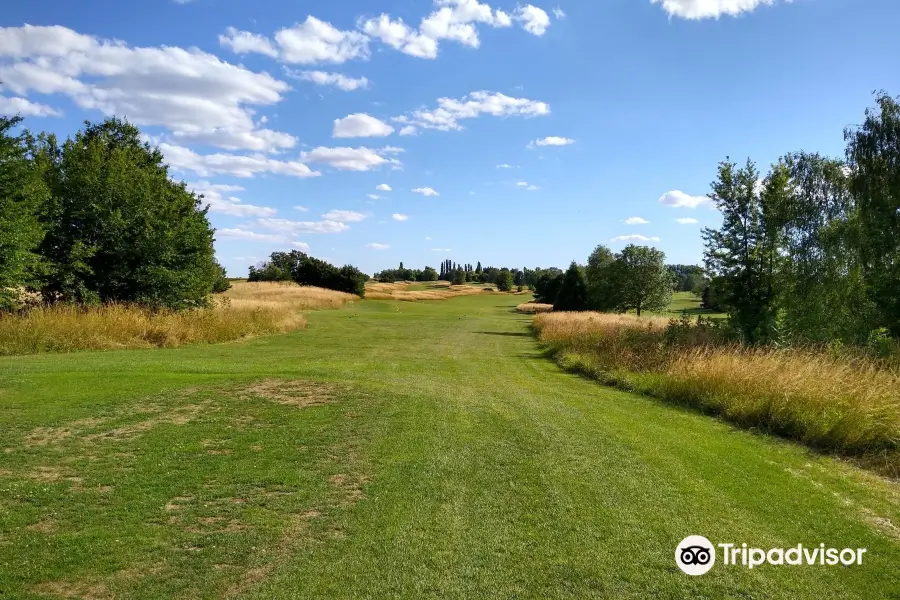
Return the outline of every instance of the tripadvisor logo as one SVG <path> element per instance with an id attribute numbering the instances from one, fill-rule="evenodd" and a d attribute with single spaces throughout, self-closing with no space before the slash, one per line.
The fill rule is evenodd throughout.
<path id="1" fill-rule="evenodd" d="M 741 566 L 751 569 L 764 564 L 780 566 L 785 565 L 793 566 L 804 565 L 833 566 L 839 565 L 849 566 L 862 564 L 865 548 L 846 548 L 842 549 L 826 548 L 823 543 L 816 547 L 806 547 L 801 544 L 790 548 L 774 548 L 767 550 L 749 547 L 745 544 L 722 543 L 715 545 L 703 536 L 691 535 L 680 542 L 676 548 L 675 555 L 676 564 L 685 573 L 693 576 L 706 574 L 716 564 L 716 546 L 720 549 L 722 564 L 726 566 Z"/>

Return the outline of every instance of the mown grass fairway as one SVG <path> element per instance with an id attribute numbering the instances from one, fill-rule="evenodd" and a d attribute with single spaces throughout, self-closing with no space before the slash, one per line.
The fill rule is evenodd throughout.
<path id="1" fill-rule="evenodd" d="M 790 443 L 734 429 L 720 422 L 566 374 L 542 355 L 529 330 L 530 317 L 514 313 L 521 296 L 484 295 L 421 303 L 364 301 L 341 310 L 311 313 L 308 330 L 236 343 L 165 350 L 134 350 L 0 358 L 0 598 L 494 598 L 900 598 L 900 488 Z M 681 574 L 674 562 L 674 546 L 689 534 L 764 548 L 819 545 L 868 548 L 862 567 L 716 567 L 704 577 Z"/>

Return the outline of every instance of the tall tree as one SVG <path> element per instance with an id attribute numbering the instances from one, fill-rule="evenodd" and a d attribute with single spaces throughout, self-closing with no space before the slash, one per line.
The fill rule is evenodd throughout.
<path id="1" fill-rule="evenodd" d="M 635 310 L 639 317 L 643 311 L 660 311 L 666 308 L 671 301 L 673 279 L 665 264 L 665 254 L 660 250 L 644 246 L 629 245 L 618 255 L 614 269 L 614 280 L 618 290 L 618 309 L 622 311 Z"/>
<path id="2" fill-rule="evenodd" d="M 614 310 L 619 304 L 617 281 L 615 275 L 616 257 L 608 248 L 599 244 L 589 256 L 585 270 L 585 278 L 587 290 L 588 307 L 593 310 L 606 311 Z"/>
<path id="3" fill-rule="evenodd" d="M 28 155 L 32 137 L 28 134 L 13 135 L 12 130 L 21 123 L 21 118 L 0 117 L 0 310 L 12 308 L 17 304 L 22 290 L 35 284 L 38 266 L 41 262 L 37 249 L 44 235 L 44 229 L 39 220 L 39 215 L 49 196 L 49 191 L 43 180 L 41 164 Z"/>
<path id="4" fill-rule="evenodd" d="M 582 270 L 582 268 L 573 261 L 567 270 L 562 276 L 554 306 L 554 311 L 582 311 L 588 308 L 587 288 Z"/>
<path id="5" fill-rule="evenodd" d="M 495 285 L 497 286 L 498 291 L 507 292 L 511 291 L 513 287 L 513 276 L 510 270 L 504 268 L 497 272 Z"/>
<path id="6" fill-rule="evenodd" d="M 847 156 L 851 169 L 850 186 L 858 204 L 858 236 L 856 240 L 861 262 L 861 267 L 873 299 L 881 314 L 881 324 L 900 337 L 900 241 L 900 98 L 894 99 L 882 92 L 876 99 L 877 109 L 867 109 L 864 123 L 860 127 L 846 130 Z"/>

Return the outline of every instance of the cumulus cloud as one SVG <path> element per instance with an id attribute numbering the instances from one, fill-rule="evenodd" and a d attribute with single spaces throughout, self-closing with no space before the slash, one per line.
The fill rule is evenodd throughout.
<path id="1" fill-rule="evenodd" d="M 630 217 L 625 220 L 625 223 L 632 225 L 647 224 L 650 222 L 640 217 L 634 217 Z"/>
<path id="2" fill-rule="evenodd" d="M 689 208 L 693 209 L 702 206 L 713 206 L 713 202 L 706 196 L 692 196 L 678 190 L 674 190 L 666 193 L 660 197 L 659 202 L 664 205 L 676 208 Z"/>
<path id="3" fill-rule="evenodd" d="M 527 32 L 537 36 L 542 36 L 550 25 L 550 17 L 544 10 L 529 4 L 518 8 L 515 13 L 515 18 Z"/>
<path id="4" fill-rule="evenodd" d="M 637 234 L 630 235 L 625 235 L 619 236 L 612 238 L 611 242 L 650 242 L 652 241 L 657 242 L 661 241 L 659 237 L 649 237 Z"/>
<path id="5" fill-rule="evenodd" d="M 406 221 L 409 219 L 408 215 L 400 213 L 393 213 L 392 218 L 396 221 Z"/>
<path id="6" fill-rule="evenodd" d="M 203 178 L 218 174 L 229 175 L 242 178 L 250 178 L 259 174 L 270 173 L 302 178 L 321 176 L 320 172 L 311 170 L 308 166 L 298 161 L 281 161 L 262 154 L 242 155 L 220 153 L 201 155 L 185 147 L 161 142 L 158 146 L 163 153 L 166 161 L 172 169 L 184 172 L 191 171 Z"/>
<path id="7" fill-rule="evenodd" d="M 296 241 L 292 242 L 292 246 L 293 246 L 304 252 L 309 252 L 310 248 L 309 244 L 305 242 L 301 241 Z"/>
<path id="8" fill-rule="evenodd" d="M 326 164 L 336 169 L 354 171 L 368 171 L 384 164 L 391 164 L 395 166 L 403 165 L 398 159 L 386 158 L 377 150 L 361 147 L 357 148 L 341 147 L 332 148 L 318 147 L 310 151 L 301 153 L 301 159 L 313 163 Z"/>
<path id="9" fill-rule="evenodd" d="M 393 127 L 376 118 L 364 113 L 356 113 L 334 121 L 333 136 L 335 138 L 378 137 L 383 137 L 388 136 L 395 131 Z"/>
<path id="10" fill-rule="evenodd" d="M 556 19 L 559 20 L 565 19 L 567 15 L 566 14 L 560 7 L 557 7 L 553 9 L 553 13 Z"/>
<path id="11" fill-rule="evenodd" d="M 16 116 L 15 115 L 40 117 L 47 116 L 60 116 L 61 112 L 47 105 L 31 102 L 24 98 L 18 97 L 8 97 L 0 96 L 0 115 Z"/>
<path id="12" fill-rule="evenodd" d="M 392 119 L 396 122 L 416 128 L 431 129 L 446 131 L 462 129 L 461 120 L 474 118 L 484 115 L 499 117 L 521 116 L 525 117 L 542 116 L 550 113 L 549 104 L 528 99 L 510 97 L 498 92 L 476 91 L 460 99 L 439 98 L 437 108 L 430 110 L 423 108 Z"/>
<path id="13" fill-rule="evenodd" d="M 392 191 L 392 189 L 390 185 L 386 184 L 379 184 L 376 188 L 376 190 L 384 192 L 388 192 Z"/>
<path id="14" fill-rule="evenodd" d="M 308 16 L 305 22 L 276 31 L 274 42 L 263 36 L 243 31 L 239 31 L 232 27 L 219 37 L 220 44 L 238 53 L 259 53 L 278 58 L 286 63 L 301 64 L 332 63 L 340 64 L 353 59 L 366 59 L 369 55 L 369 38 L 364 34 L 354 31 L 342 31 L 327 22 L 322 21 L 312 16 Z"/>
<path id="15" fill-rule="evenodd" d="M 342 74 L 322 71 L 296 71 L 291 69 L 285 68 L 285 74 L 290 77 L 314 83 L 318 85 L 329 86 L 333 86 L 345 91 L 353 91 L 359 89 L 364 89 L 368 87 L 369 81 L 366 77 L 354 78 L 346 76 Z"/>
<path id="16" fill-rule="evenodd" d="M 420 194 L 426 197 L 430 197 L 439 196 L 439 193 L 431 187 L 424 187 L 420 188 L 416 188 L 411 191 Z"/>
<path id="17" fill-rule="evenodd" d="M 269 218 L 260 218 L 255 221 L 255 224 L 266 229 L 286 235 L 313 233 L 337 233 L 349 229 L 349 226 L 342 222 L 330 220 L 314 221 L 294 221 L 285 219 Z"/>
<path id="18" fill-rule="evenodd" d="M 532 141 L 528 147 L 564 146 L 574 144 L 575 140 L 570 138 L 553 136 L 551 136 L 541 139 Z"/>
<path id="19" fill-rule="evenodd" d="M 527 191 L 535 191 L 541 189 L 537 186 L 524 181 L 517 181 L 516 186 L 523 189 Z"/>
<path id="20" fill-rule="evenodd" d="M 347 210 L 332 210 L 320 216 L 327 221 L 336 221 L 342 223 L 355 222 L 359 222 L 367 218 L 367 215 L 355 211 Z"/>
<path id="21" fill-rule="evenodd" d="M 98 111 L 108 115 L 125 115 L 136 125 L 165 127 L 176 139 L 216 145 L 231 150 L 270 151 L 294 146 L 297 140 L 292 136 L 260 127 L 262 120 L 254 120 L 257 107 L 273 105 L 281 101 L 290 86 L 266 73 L 256 73 L 242 66 L 230 64 L 196 48 L 186 49 L 172 46 L 150 47 L 131 47 L 124 43 L 82 34 L 66 27 L 25 25 L 21 27 L 0 27 L 0 77 L 5 87 L 21 97 L 31 92 L 66 95 L 81 109 Z"/>
<path id="22" fill-rule="evenodd" d="M 224 238 L 239 239 L 249 241 L 281 241 L 281 236 L 269 234 L 261 234 L 251 231 L 238 228 L 233 228 L 231 229 L 218 229 L 215 233 L 217 237 Z"/>
<path id="23" fill-rule="evenodd" d="M 697 20 L 711 18 L 717 19 L 723 15 L 736 16 L 746 12 L 752 12 L 761 5 L 772 6 L 777 0 L 650 0 L 652 4 L 660 4 L 665 12 L 670 16 Z M 788 3 L 792 0 L 784 0 Z"/>
<path id="24" fill-rule="evenodd" d="M 229 194 L 235 192 L 245 191 L 243 187 L 239 186 L 219 184 L 213 184 L 207 181 L 188 183 L 188 188 L 197 194 L 203 194 L 202 204 L 208 205 L 210 212 L 245 217 L 268 217 L 275 214 L 276 210 L 272 208 L 243 204 L 239 198 Z"/>
<path id="25" fill-rule="evenodd" d="M 368 198 L 372 200 L 377 200 L 381 198 L 382 197 L 376 194 L 368 194 Z"/>
<path id="26" fill-rule="evenodd" d="M 685 218 L 678 218 L 674 220 L 680 224 L 697 224 L 698 220 L 694 218 L 687 217 Z"/>
<path id="27" fill-rule="evenodd" d="M 309 209 L 306 207 L 299 205 L 295 205 L 293 208 L 298 211 L 301 212 L 308 212 Z"/>
<path id="28" fill-rule="evenodd" d="M 374 250 L 384 250 L 390 248 L 390 245 L 381 243 L 371 243 L 366 245 L 366 247 Z"/>
<path id="29" fill-rule="evenodd" d="M 398 134 L 402 136 L 407 136 L 416 135 L 417 131 L 416 127 L 407 125 L 401 128 Z"/>

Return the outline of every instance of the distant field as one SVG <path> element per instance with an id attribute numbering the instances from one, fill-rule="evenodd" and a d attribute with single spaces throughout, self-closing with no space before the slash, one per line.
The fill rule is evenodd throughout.
<path id="1" fill-rule="evenodd" d="M 483 293 L 434 302 L 362 301 L 337 310 L 307 312 L 308 329 L 224 344 L 0 358 L 0 597 L 19 600 L 216 599 L 515 599 L 778 598 L 825 600 L 892 598 L 900 588 L 899 485 L 790 443 L 734 428 L 720 421 L 566 373 L 546 358 L 528 328 L 532 317 L 515 313 L 521 296 Z M 707 576 L 689 577 L 675 567 L 674 548 L 688 534 L 763 547 L 828 546 L 868 548 L 865 564 L 852 567 L 715 567 Z"/>
<path id="2" fill-rule="evenodd" d="M 691 292 L 677 292 L 673 294 L 672 301 L 667 310 L 660 314 L 677 317 L 683 314 L 687 314 L 693 316 L 701 315 L 715 319 L 726 318 L 725 314 L 702 308 L 701 307 L 701 298 Z"/>

